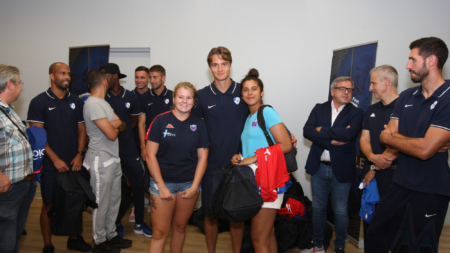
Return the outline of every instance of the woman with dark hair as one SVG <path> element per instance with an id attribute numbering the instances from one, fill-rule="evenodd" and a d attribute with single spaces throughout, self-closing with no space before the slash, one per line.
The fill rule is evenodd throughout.
<path id="1" fill-rule="evenodd" d="M 265 201 L 260 211 L 251 219 L 251 236 L 255 252 L 277 252 L 277 245 L 273 226 L 277 211 L 281 206 L 284 194 L 280 191 L 273 193 L 271 198 L 263 195 L 263 181 L 267 179 L 262 176 L 263 170 L 269 173 L 276 173 L 275 177 L 267 180 L 282 180 L 282 184 L 289 180 L 289 176 L 286 169 L 283 155 L 291 151 L 292 147 L 291 139 L 286 128 L 275 110 L 270 107 L 265 107 L 263 113 L 267 130 L 274 144 L 272 151 L 277 151 L 281 154 L 278 162 L 284 163 L 284 166 L 273 166 L 265 164 L 268 156 L 261 157 L 260 149 L 266 149 L 269 145 L 265 136 L 257 121 L 257 113 L 260 107 L 263 105 L 262 98 L 264 94 L 264 87 L 262 82 L 259 78 L 259 72 L 255 69 L 251 69 L 246 76 L 241 82 L 241 89 L 242 97 L 249 108 L 250 114 L 245 123 L 243 132 L 241 136 L 242 146 L 242 155 L 235 155 L 232 159 L 232 164 L 247 165 L 256 169 L 256 179 L 261 185 L 261 195 Z M 258 162 L 259 169 L 255 167 L 257 167 L 256 162 Z"/>
<path id="2" fill-rule="evenodd" d="M 191 112 L 196 99 L 196 89 L 191 83 L 183 82 L 175 87 L 173 95 L 173 110 L 158 115 L 151 124 L 148 130 L 146 138 L 147 142 L 146 147 L 146 161 L 152 177 L 150 183 L 150 203 L 152 215 L 153 235 L 148 252 L 163 252 L 165 241 L 172 226 L 172 234 L 170 244 L 171 252 L 182 252 L 185 235 L 185 228 L 193 211 L 201 188 L 200 183 L 205 172 L 207 164 L 208 148 L 210 144 L 205 123 L 201 118 Z"/>

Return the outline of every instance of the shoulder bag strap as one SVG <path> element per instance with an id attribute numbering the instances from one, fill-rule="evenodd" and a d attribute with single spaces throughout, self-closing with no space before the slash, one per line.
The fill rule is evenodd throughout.
<path id="1" fill-rule="evenodd" d="M 269 146 L 273 146 L 274 144 L 266 128 L 265 121 L 263 114 L 263 111 L 265 107 L 271 107 L 272 109 L 272 106 L 268 105 L 262 105 L 258 110 L 257 115 L 257 119 L 259 127 L 261 128 L 264 134 L 269 145 Z"/>
<path id="2" fill-rule="evenodd" d="M 0 109 L 7 117 L 17 128 L 20 133 L 24 136 L 27 141 L 28 141 L 28 138 L 25 134 L 20 128 L 11 118 L 8 114 L 8 113 L 3 110 L 4 109 L 0 107 Z"/>

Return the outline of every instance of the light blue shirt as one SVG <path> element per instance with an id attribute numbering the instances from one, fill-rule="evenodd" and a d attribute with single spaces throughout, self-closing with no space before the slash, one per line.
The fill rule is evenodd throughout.
<path id="1" fill-rule="evenodd" d="M 241 135 L 242 147 L 242 156 L 245 158 L 255 155 L 255 151 L 261 148 L 268 147 L 269 145 L 265 136 L 262 130 L 259 126 L 257 120 L 257 112 L 253 113 L 255 114 L 249 116 L 245 122 L 244 129 Z M 269 129 L 273 126 L 277 124 L 282 123 L 282 120 L 274 109 L 270 107 L 266 107 L 263 111 L 263 115 L 265 120 L 266 127 L 273 142 L 276 143 Z"/>

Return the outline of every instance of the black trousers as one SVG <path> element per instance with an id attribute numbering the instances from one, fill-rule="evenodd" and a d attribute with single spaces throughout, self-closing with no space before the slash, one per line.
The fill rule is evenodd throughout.
<path id="1" fill-rule="evenodd" d="M 449 203 L 449 198 L 444 196 L 410 190 L 395 183 L 392 183 L 386 195 L 381 199 L 365 237 L 365 252 L 383 253 L 392 250 L 393 253 L 400 252 L 438 252 L 438 245 Z"/>

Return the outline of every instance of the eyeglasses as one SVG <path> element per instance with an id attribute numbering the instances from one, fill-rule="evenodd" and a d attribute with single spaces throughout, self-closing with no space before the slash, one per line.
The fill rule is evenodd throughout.
<path id="1" fill-rule="evenodd" d="M 22 81 L 18 83 L 16 80 L 15 85 L 19 84 L 22 88 L 24 85 L 24 83 Z"/>
<path id="2" fill-rule="evenodd" d="M 349 93 L 353 93 L 354 89 L 354 88 L 337 87 L 333 88 L 336 90 L 338 89 L 340 92 L 344 93 L 346 91 Z"/>

